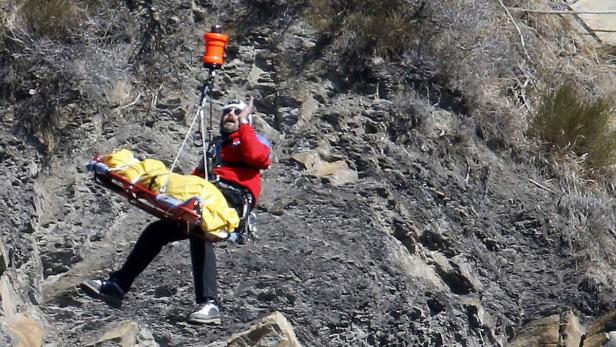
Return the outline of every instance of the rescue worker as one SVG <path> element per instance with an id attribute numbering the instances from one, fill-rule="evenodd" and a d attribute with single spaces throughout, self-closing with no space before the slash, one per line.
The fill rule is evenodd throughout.
<path id="1" fill-rule="evenodd" d="M 122 267 L 111 274 L 108 279 L 87 280 L 80 285 L 89 295 L 103 300 L 114 307 L 120 307 L 125 294 L 129 289 L 136 278 L 158 254 L 164 245 L 178 240 L 189 239 L 196 302 L 200 308 L 189 316 L 189 320 L 198 323 L 221 323 L 217 294 L 217 277 L 216 260 L 213 244 L 187 232 L 185 225 L 170 220 L 158 220 L 147 226 L 138 239 Z M 213 164 L 209 178 L 218 186 L 230 205 L 236 209 L 241 219 L 240 228 L 244 227 L 246 220 L 259 197 L 261 186 L 260 170 L 267 169 L 271 162 L 270 145 L 262 136 L 256 134 L 251 123 L 251 113 L 253 109 L 253 101 L 252 96 L 247 103 L 237 100 L 231 100 L 224 105 L 220 125 L 221 136 L 208 148 L 208 157 Z M 200 164 L 192 173 L 204 177 L 203 158 Z"/>

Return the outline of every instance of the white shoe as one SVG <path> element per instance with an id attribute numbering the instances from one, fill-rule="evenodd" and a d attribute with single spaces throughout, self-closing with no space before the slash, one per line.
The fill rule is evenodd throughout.
<path id="1" fill-rule="evenodd" d="M 221 318 L 218 305 L 213 301 L 209 301 L 201 307 L 198 311 L 192 313 L 189 318 L 189 321 L 199 323 L 221 324 Z"/>

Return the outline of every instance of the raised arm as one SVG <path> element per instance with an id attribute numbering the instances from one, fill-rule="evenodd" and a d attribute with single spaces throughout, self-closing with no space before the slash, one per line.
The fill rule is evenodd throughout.
<path id="1" fill-rule="evenodd" d="M 240 125 L 238 130 L 240 141 L 241 150 L 243 155 L 243 160 L 250 165 L 260 169 L 266 169 L 271 163 L 270 145 L 265 138 L 256 134 L 250 123 L 249 117 L 253 110 L 254 106 L 254 100 L 252 96 L 249 99 L 247 107 L 239 114 L 239 121 Z"/>
<path id="2" fill-rule="evenodd" d="M 239 131 L 240 147 L 242 152 L 243 160 L 246 164 L 250 165 L 259 169 L 267 169 L 271 163 L 272 159 L 271 158 L 270 145 L 264 137 L 257 135 L 251 125 L 247 124 L 240 124 Z"/>

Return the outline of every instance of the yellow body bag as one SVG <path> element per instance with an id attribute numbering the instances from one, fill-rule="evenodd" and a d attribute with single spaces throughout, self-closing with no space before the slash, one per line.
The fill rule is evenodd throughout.
<path id="1" fill-rule="evenodd" d="M 132 183 L 137 183 L 148 189 L 157 193 L 163 193 L 182 202 L 197 196 L 201 202 L 201 229 L 204 233 L 213 235 L 217 237 L 226 237 L 224 232 L 232 232 L 239 224 L 240 219 L 235 209 L 229 206 L 224 196 L 215 185 L 198 176 L 171 173 L 161 161 L 150 159 L 138 161 L 130 150 L 122 149 L 113 152 L 103 158 L 102 162 L 106 164 L 109 170 L 114 172 L 127 179 Z M 160 191 L 164 186 L 165 192 Z"/>
<path id="2" fill-rule="evenodd" d="M 215 185 L 198 176 L 190 175 L 181 175 L 172 173 L 167 176 L 166 189 L 165 194 L 173 197 L 181 201 L 187 200 L 193 197 L 199 197 L 202 203 L 201 224 L 201 229 L 207 232 L 216 233 L 223 231 L 233 231 L 239 224 L 239 217 L 235 209 L 229 206 L 224 196 Z"/>
<path id="3" fill-rule="evenodd" d="M 102 162 L 107 166 L 109 170 L 114 171 L 120 170 L 129 166 L 135 164 L 140 161 L 134 157 L 132 152 L 126 149 L 120 149 L 114 151 L 110 154 L 103 157 Z"/>

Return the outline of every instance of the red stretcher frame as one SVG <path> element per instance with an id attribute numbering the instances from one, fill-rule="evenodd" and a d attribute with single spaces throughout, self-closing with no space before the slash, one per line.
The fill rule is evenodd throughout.
<path id="1" fill-rule="evenodd" d="M 172 207 L 167 206 L 156 199 L 157 194 L 138 183 L 132 183 L 125 178 L 116 173 L 109 171 L 104 175 L 93 170 L 94 182 L 124 197 L 133 205 L 148 213 L 161 219 L 174 220 L 184 223 L 189 227 L 194 226 L 200 226 L 201 217 L 197 210 L 196 200 L 192 200 L 188 203 Z M 98 156 L 92 159 L 97 162 L 101 162 Z"/>

